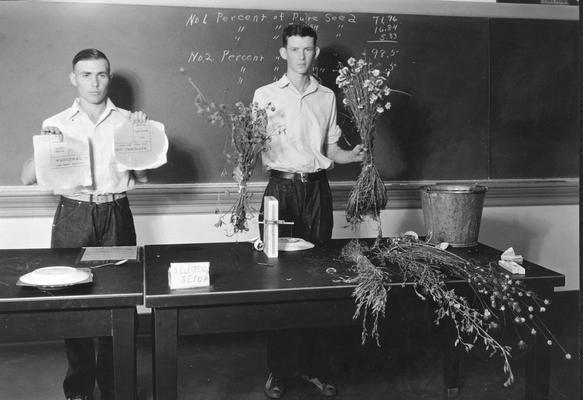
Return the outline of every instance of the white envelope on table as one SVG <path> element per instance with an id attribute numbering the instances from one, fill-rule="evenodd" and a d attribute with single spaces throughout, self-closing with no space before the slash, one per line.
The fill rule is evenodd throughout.
<path id="1" fill-rule="evenodd" d="M 37 182 L 40 186 L 47 189 L 56 190 L 68 189 L 80 187 L 91 187 L 93 184 L 91 171 L 90 148 L 87 137 L 83 135 L 76 135 L 65 134 L 61 135 L 33 135 L 34 155 L 35 167 Z"/>
<path id="2" fill-rule="evenodd" d="M 165 131 L 164 125 L 159 122 L 150 120 L 142 124 L 135 124 L 129 121 L 119 126 L 114 133 L 114 156 L 119 170 L 142 170 L 156 168 L 166 163 L 167 159 L 168 141 Z"/>

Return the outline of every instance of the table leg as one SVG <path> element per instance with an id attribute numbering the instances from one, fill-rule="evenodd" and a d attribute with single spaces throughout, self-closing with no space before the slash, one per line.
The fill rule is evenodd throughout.
<path id="1" fill-rule="evenodd" d="M 526 353 L 525 368 L 525 400 L 545 400 L 549 398 L 550 361 L 550 352 L 552 347 L 546 343 L 547 339 L 539 332 L 535 337 L 530 338 L 530 342 L 534 342 L 534 346 Z M 535 291 L 542 297 L 551 299 L 552 291 L 536 288 Z M 546 314 L 540 314 L 541 319 Z M 544 325 L 549 321 L 543 320 Z"/>
<path id="2" fill-rule="evenodd" d="M 112 310 L 112 326 L 113 346 L 114 368 L 115 399 L 121 400 L 134 399 L 136 391 L 136 358 L 135 335 L 135 308 L 120 308 Z"/>
<path id="3" fill-rule="evenodd" d="M 177 352 L 178 330 L 178 313 L 177 309 L 158 309 L 154 308 L 152 311 L 153 337 L 152 343 L 153 369 L 153 391 L 155 400 L 177 400 Z"/>
<path id="4" fill-rule="evenodd" d="M 538 337 L 533 348 L 529 351 L 526 358 L 525 375 L 525 400 L 544 400 L 548 399 L 549 393 L 550 363 L 550 351 L 549 347 L 545 342 L 544 337 Z"/>
<path id="5" fill-rule="evenodd" d="M 449 318 L 445 318 L 440 322 L 443 344 L 443 379 L 447 398 L 457 398 L 461 383 L 460 366 L 463 350 L 461 345 L 456 346 L 455 341 L 457 337 L 457 332 L 454 323 Z"/>

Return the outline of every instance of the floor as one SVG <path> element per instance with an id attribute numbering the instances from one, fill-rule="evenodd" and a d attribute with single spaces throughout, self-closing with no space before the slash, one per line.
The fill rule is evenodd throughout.
<path id="1" fill-rule="evenodd" d="M 359 346 L 356 339 L 349 345 L 337 343 L 335 352 L 334 373 L 339 389 L 338 400 L 375 399 L 410 400 L 443 399 L 441 352 L 431 335 L 436 331 L 431 327 L 408 324 L 406 329 L 399 330 L 400 338 L 387 338 L 381 348 Z M 265 399 L 262 389 L 266 373 L 265 360 L 265 331 L 249 334 L 213 335 L 181 338 L 179 342 L 179 370 L 178 383 L 179 399 L 254 400 Z M 0 345 L 2 365 L 0 375 L 0 400 L 43 400 L 62 399 L 61 381 L 66 369 L 62 342 L 36 342 Z M 559 297 L 554 303 L 555 312 L 550 319 L 550 325 L 559 342 L 573 354 L 573 360 L 566 361 L 556 348 L 552 353 L 550 400 L 579 399 L 579 308 L 578 292 Z M 504 377 L 501 360 L 496 356 L 491 359 L 477 351 L 466 356 L 463 365 L 464 384 L 459 398 L 474 400 L 500 400 L 523 399 L 524 356 L 515 352 L 512 364 L 516 379 L 515 384 L 508 388 L 503 387 Z M 138 388 L 140 400 L 153 400 L 151 385 L 151 336 L 143 331 L 138 337 Z M 285 399 L 295 400 L 321 399 L 312 389 L 298 379 L 289 383 Z"/>

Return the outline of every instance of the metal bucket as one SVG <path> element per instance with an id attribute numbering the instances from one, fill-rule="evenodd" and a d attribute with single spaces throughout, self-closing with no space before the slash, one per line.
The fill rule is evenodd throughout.
<path id="1" fill-rule="evenodd" d="M 445 242 L 454 247 L 468 247 L 477 245 L 484 200 L 487 187 L 479 185 L 459 185 L 438 184 L 420 187 L 426 233 L 431 243 L 438 243 Z"/>

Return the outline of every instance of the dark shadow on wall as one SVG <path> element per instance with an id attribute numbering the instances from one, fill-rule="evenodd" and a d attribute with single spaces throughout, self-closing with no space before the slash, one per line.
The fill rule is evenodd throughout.
<path id="1" fill-rule="evenodd" d="M 198 182 L 202 179 L 200 175 L 201 173 L 193 161 L 200 158 L 200 152 L 192 149 L 185 143 L 178 143 L 169 136 L 169 146 L 167 154 L 167 163 L 149 173 L 149 181 L 153 183 L 183 183 Z M 140 98 L 139 91 L 140 83 L 134 74 L 129 71 L 116 71 L 113 75 L 109 94 L 111 99 L 116 106 L 127 110 L 134 111 L 140 110 Z"/>
<path id="2" fill-rule="evenodd" d="M 203 172 L 200 166 L 195 165 L 195 160 L 201 160 L 202 156 L 200 152 L 187 146 L 183 143 L 178 142 L 169 138 L 169 147 L 167 155 L 167 163 L 159 168 L 151 171 L 149 175 L 151 183 L 198 183 L 202 182 L 202 176 Z"/>
<path id="3" fill-rule="evenodd" d="M 114 72 L 110 86 L 109 95 L 110 98 L 116 106 L 127 110 L 134 111 L 138 108 L 136 100 L 136 92 L 139 85 L 135 75 L 130 72 L 124 71 L 116 72 Z"/>
<path id="4" fill-rule="evenodd" d="M 513 247 L 517 254 L 528 254 L 530 258 L 538 258 L 540 251 L 538 249 L 546 233 L 550 228 L 548 223 L 531 219 L 528 220 L 528 227 L 518 219 L 498 217 L 494 218 L 484 215 L 481 220 L 480 229 L 479 241 L 502 250 Z M 496 241 L 496 238 L 504 238 L 504 242 Z M 506 242 L 507 238 L 512 238 L 510 242 Z"/>

